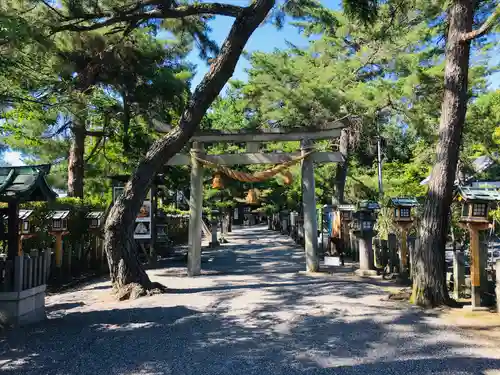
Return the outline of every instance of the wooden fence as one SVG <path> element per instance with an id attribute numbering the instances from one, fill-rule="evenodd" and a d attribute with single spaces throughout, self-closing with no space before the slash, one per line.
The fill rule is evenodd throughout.
<path id="1" fill-rule="evenodd" d="M 35 255 L 27 256 L 28 255 L 18 256 L 13 260 L 0 260 L 0 292 L 19 292 L 46 284 L 50 270 L 51 255 L 49 251 L 42 251 Z"/>

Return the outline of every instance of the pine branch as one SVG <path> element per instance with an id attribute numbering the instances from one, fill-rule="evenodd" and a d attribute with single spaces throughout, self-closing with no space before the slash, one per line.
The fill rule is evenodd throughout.
<path id="1" fill-rule="evenodd" d="M 477 29 L 467 33 L 461 34 L 460 40 L 465 42 L 470 41 L 479 37 L 485 34 L 494 26 L 495 22 L 500 16 L 500 4 L 496 6 L 494 11 L 482 25 Z"/>
<path id="2" fill-rule="evenodd" d="M 144 6 L 150 7 L 152 3 L 159 3 L 157 2 L 141 3 L 142 6 L 127 10 L 123 9 L 116 12 L 102 12 L 89 14 L 76 18 L 68 23 L 63 23 L 52 29 L 54 33 L 65 30 L 68 31 L 88 31 L 125 22 L 130 23 L 136 23 L 144 22 L 151 19 L 171 19 L 184 18 L 189 16 L 204 15 L 219 15 L 233 17 L 237 17 L 241 12 L 247 8 L 228 4 L 216 3 L 201 3 L 183 6 L 177 6 L 173 8 L 169 8 L 158 5 L 158 8 L 149 11 L 144 10 Z M 81 24 L 89 21 L 90 24 Z"/>
<path id="3" fill-rule="evenodd" d="M 65 123 L 60 127 L 52 134 L 40 137 L 43 139 L 49 139 L 55 136 L 60 134 L 64 131 L 69 128 L 70 125 L 72 125 L 72 121 L 70 120 Z"/>
<path id="4" fill-rule="evenodd" d="M 100 145 L 102 142 L 104 137 L 100 137 L 97 141 L 93 148 L 92 149 L 88 156 L 85 160 L 85 163 L 87 163 L 94 157 L 98 150 Z"/>

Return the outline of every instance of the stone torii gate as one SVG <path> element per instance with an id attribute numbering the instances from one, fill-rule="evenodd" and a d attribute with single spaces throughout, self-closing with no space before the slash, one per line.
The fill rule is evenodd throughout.
<path id="1" fill-rule="evenodd" d="M 193 136 L 191 154 L 177 154 L 166 163 L 172 166 L 191 165 L 189 236 L 188 247 L 188 275 L 193 277 L 201 274 L 201 239 L 203 188 L 202 182 L 203 172 L 203 165 L 198 159 L 206 160 L 223 166 L 258 164 L 280 164 L 304 155 L 313 149 L 315 140 L 339 138 L 342 129 L 350 125 L 350 119 L 347 117 L 321 128 L 298 128 L 284 129 L 274 128 L 266 131 L 254 132 L 240 132 L 236 133 L 216 131 L 198 133 Z M 317 228 L 316 205 L 314 171 L 314 163 L 341 163 L 345 160 L 340 152 L 313 152 L 302 160 L 302 194 L 304 218 L 304 229 L 306 264 L 307 272 L 316 272 L 319 268 L 319 260 L 317 252 Z M 234 154 L 205 155 L 203 144 L 224 142 L 247 143 L 247 153 Z M 286 153 L 265 153 L 259 152 L 260 143 L 273 141 L 301 141 L 301 147 L 300 152 Z"/>

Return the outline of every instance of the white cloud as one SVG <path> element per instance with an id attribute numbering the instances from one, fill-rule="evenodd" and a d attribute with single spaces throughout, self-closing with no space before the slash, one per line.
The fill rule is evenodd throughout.
<path id="1" fill-rule="evenodd" d="M 8 151 L 10 152 L 6 152 L 3 156 L 3 160 L 9 165 L 16 166 L 25 165 L 25 164 L 21 159 L 22 154 L 18 152 L 14 152 Z"/>

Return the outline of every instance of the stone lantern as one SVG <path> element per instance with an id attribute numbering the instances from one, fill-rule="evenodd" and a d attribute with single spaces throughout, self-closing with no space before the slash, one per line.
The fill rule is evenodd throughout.
<path id="1" fill-rule="evenodd" d="M 377 274 L 374 264 L 374 255 L 372 247 L 372 238 L 377 234 L 374 230 L 377 214 L 376 210 L 380 209 L 380 205 L 376 202 L 368 201 L 361 201 L 358 206 L 358 210 L 353 215 L 353 220 L 350 225 L 353 233 L 359 240 L 359 257 L 360 267 L 356 272 L 357 275 L 362 276 L 373 276 Z"/>
<path id="2" fill-rule="evenodd" d="M 219 220 L 218 219 L 220 212 L 216 209 L 212 209 L 211 212 L 210 225 L 211 223 L 211 241 L 209 244 L 210 247 L 216 247 L 220 244 L 217 238 L 217 234 L 218 224 Z"/>
<path id="3" fill-rule="evenodd" d="M 405 279 L 408 275 L 408 246 L 407 242 L 408 232 L 414 221 L 414 216 L 412 210 L 419 204 L 415 198 L 391 198 L 389 204 L 393 209 L 394 215 L 393 220 L 395 225 L 401 230 L 401 234 L 400 265 L 400 275 Z"/>
<path id="4" fill-rule="evenodd" d="M 19 210 L 19 216 L 20 226 L 19 231 L 21 235 L 28 235 L 33 234 L 32 231 L 30 216 L 32 215 L 33 211 L 34 210 Z"/>
<path id="5" fill-rule="evenodd" d="M 470 235 L 470 267 L 471 291 L 472 309 L 481 309 L 482 302 L 485 298 L 486 285 L 481 285 L 481 274 L 485 272 L 481 264 L 481 255 L 479 241 L 479 232 L 490 228 L 490 223 L 488 218 L 489 210 L 494 202 L 500 202 L 500 193 L 494 189 L 465 187 L 459 187 L 457 197 L 462 204 L 460 223 L 461 227 L 468 230 Z"/>

